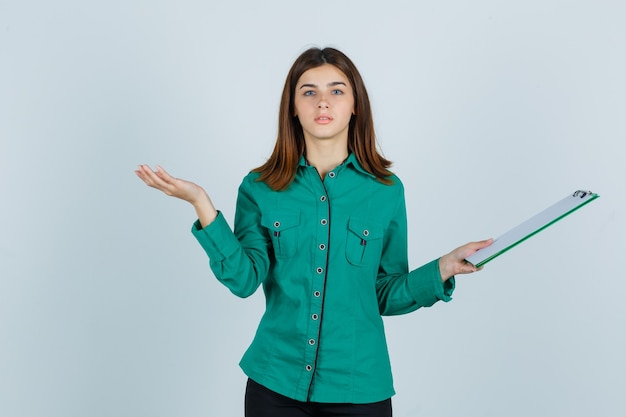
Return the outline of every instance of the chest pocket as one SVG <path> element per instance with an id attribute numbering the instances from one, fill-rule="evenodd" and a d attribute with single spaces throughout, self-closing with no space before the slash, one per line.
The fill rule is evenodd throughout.
<path id="1" fill-rule="evenodd" d="M 292 211 L 288 212 L 278 211 L 265 214 L 262 216 L 261 223 L 268 231 L 273 245 L 274 253 L 276 258 L 285 258 L 293 256 L 296 253 L 298 240 L 298 227 L 300 223 L 300 213 Z"/>
<path id="2" fill-rule="evenodd" d="M 380 261 L 382 250 L 383 227 L 379 224 L 363 218 L 349 218 L 346 245 L 346 257 L 350 264 L 357 266 L 366 266 L 376 264 Z"/>

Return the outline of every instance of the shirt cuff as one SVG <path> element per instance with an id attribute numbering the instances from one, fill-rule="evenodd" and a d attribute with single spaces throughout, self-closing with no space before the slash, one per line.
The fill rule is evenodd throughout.
<path id="1" fill-rule="evenodd" d="M 416 302 L 422 306 L 430 306 L 440 300 L 446 302 L 450 301 L 453 292 L 455 288 L 455 278 L 453 277 L 442 283 L 439 267 L 439 260 L 436 259 L 411 272 L 409 279 L 409 290 Z"/>
<path id="2" fill-rule="evenodd" d="M 198 219 L 193 224 L 191 231 L 194 236 L 198 241 L 208 256 L 211 261 L 220 262 L 233 254 L 238 249 L 240 245 L 232 230 L 228 224 L 220 211 L 218 211 L 218 214 L 214 221 L 203 229 Z"/>

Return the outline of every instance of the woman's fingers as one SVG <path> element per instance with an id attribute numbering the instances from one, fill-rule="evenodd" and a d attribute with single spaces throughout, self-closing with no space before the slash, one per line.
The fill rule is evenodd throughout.
<path id="1" fill-rule="evenodd" d="M 161 166 L 157 165 L 156 167 L 156 171 L 154 173 L 157 177 L 161 178 L 164 182 L 169 183 L 171 184 L 175 178 L 173 177 L 164 170 Z"/>
<path id="2" fill-rule="evenodd" d="M 161 167 L 157 165 L 155 171 L 146 165 L 140 165 L 136 172 L 139 177 L 149 186 L 165 193 L 166 195 L 176 197 L 194 204 L 193 203 L 205 193 L 201 187 L 191 182 L 176 178 L 172 176 Z"/>
<path id="3" fill-rule="evenodd" d="M 159 171 L 153 171 L 149 166 L 145 165 L 140 165 L 137 174 L 148 186 L 155 188 L 168 194 L 172 192 L 171 187 L 171 177 L 162 169 Z"/>
<path id="4" fill-rule="evenodd" d="M 457 248 L 440 258 L 439 266 L 443 281 L 447 280 L 450 277 L 459 274 L 465 274 L 478 271 L 482 268 L 476 268 L 474 265 L 464 260 L 469 256 L 478 250 L 488 246 L 493 242 L 493 239 L 484 240 L 475 242 L 471 242 Z"/>
<path id="5" fill-rule="evenodd" d="M 463 259 L 479 250 L 484 248 L 492 244 L 493 243 L 493 239 L 492 238 L 484 240 L 475 242 L 468 243 L 465 247 L 467 249 L 464 251 L 469 253 L 463 255 Z"/>

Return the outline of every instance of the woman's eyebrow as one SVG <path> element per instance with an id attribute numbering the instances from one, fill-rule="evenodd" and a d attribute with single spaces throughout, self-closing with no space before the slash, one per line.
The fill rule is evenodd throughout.
<path id="1" fill-rule="evenodd" d="M 333 87 L 339 85 L 347 86 L 345 82 L 340 81 L 336 81 L 327 84 L 328 87 Z M 315 88 L 319 87 L 315 84 L 311 84 L 307 83 L 308 84 L 303 84 L 300 88 L 300 89 L 305 88 Z"/>

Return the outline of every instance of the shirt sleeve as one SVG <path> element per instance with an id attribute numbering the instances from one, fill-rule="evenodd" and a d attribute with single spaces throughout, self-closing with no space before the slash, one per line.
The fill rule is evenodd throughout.
<path id="1" fill-rule="evenodd" d="M 233 232 L 220 211 L 213 222 L 203 229 L 198 221 L 194 222 L 191 231 L 209 257 L 211 269 L 219 281 L 223 284 L 234 294 L 242 298 L 252 295 L 267 277 L 270 263 L 268 253 L 269 239 L 260 222 L 260 211 L 254 200 L 245 179 L 239 189 L 235 218 L 235 227 Z"/>
<path id="2" fill-rule="evenodd" d="M 442 284 L 438 258 L 416 269 L 409 272 L 407 254 L 407 231 L 406 208 L 403 189 L 400 182 L 399 187 L 400 193 L 395 214 L 386 230 L 376 286 L 380 313 L 384 315 L 396 315 L 405 314 L 416 310 L 421 307 L 429 307 L 441 300 L 446 302 L 450 300 L 455 286 L 454 276 Z"/>

